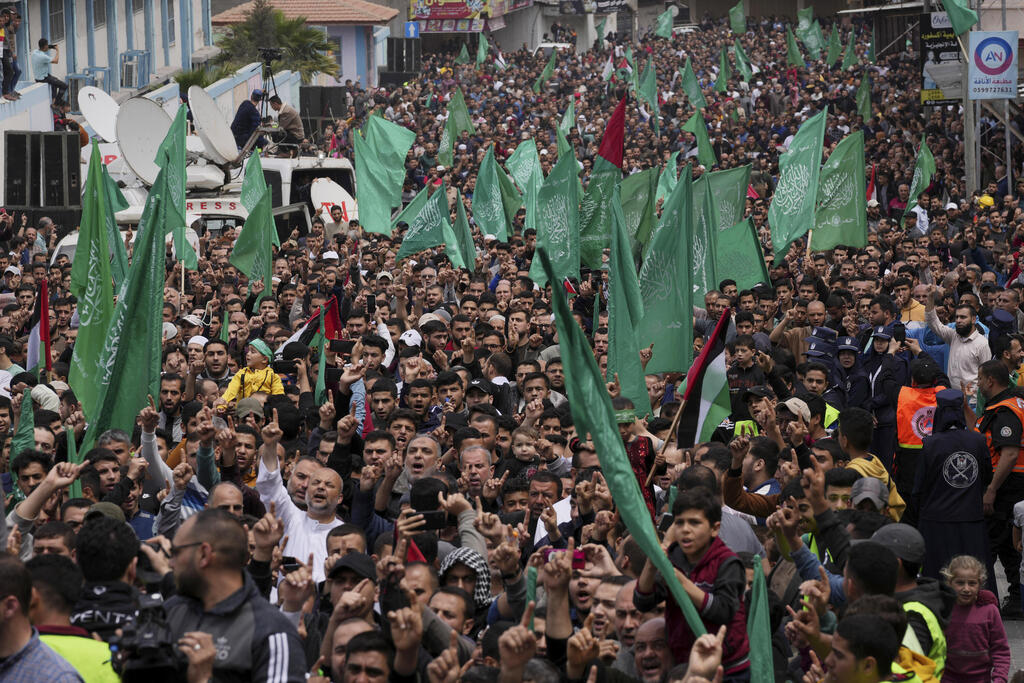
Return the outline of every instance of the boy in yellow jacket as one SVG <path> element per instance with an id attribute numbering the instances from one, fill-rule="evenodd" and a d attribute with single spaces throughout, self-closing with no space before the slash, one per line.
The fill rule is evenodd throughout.
<path id="1" fill-rule="evenodd" d="M 264 392 L 272 395 L 277 394 L 284 394 L 284 388 L 280 378 L 269 366 L 274 354 L 263 340 L 257 339 L 250 342 L 247 348 L 246 355 L 247 366 L 241 370 L 234 376 L 221 398 L 226 403 L 248 397 L 258 392 Z"/>

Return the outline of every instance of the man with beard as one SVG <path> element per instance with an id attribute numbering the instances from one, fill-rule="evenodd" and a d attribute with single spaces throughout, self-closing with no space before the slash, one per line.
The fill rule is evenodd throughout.
<path id="1" fill-rule="evenodd" d="M 668 673 L 673 668 L 673 655 L 666 639 L 666 626 L 664 618 L 659 617 L 647 621 L 639 627 L 634 644 L 634 661 L 639 680 L 643 683 L 660 683 L 665 680 Z"/>
<path id="2" fill-rule="evenodd" d="M 947 372 L 952 388 L 963 389 L 969 396 L 975 393 L 979 367 L 985 362 L 991 359 L 992 355 L 987 339 L 976 327 L 977 312 L 969 305 L 959 305 L 955 310 L 955 329 L 950 329 L 940 322 L 935 311 L 936 289 L 935 285 L 929 285 L 925 317 L 926 324 L 949 348 Z"/>
<path id="3" fill-rule="evenodd" d="M 199 375 L 199 379 L 206 379 L 215 382 L 221 390 L 226 389 L 232 379 L 228 363 L 229 357 L 227 344 L 219 339 L 211 339 L 204 344 L 203 357 L 205 368 Z"/>
<path id="4" fill-rule="evenodd" d="M 203 673 L 211 680 L 277 680 L 300 681 L 305 679 L 305 660 L 301 641 L 295 628 L 282 613 L 261 597 L 255 584 L 244 570 L 248 554 L 247 533 L 237 519 L 224 510 L 208 509 L 194 515 L 185 521 L 174 538 L 170 553 L 178 595 L 167 601 L 165 608 L 169 627 L 180 649 L 192 660 L 208 661 L 209 670 Z M 195 667 L 190 663 L 190 675 Z"/>

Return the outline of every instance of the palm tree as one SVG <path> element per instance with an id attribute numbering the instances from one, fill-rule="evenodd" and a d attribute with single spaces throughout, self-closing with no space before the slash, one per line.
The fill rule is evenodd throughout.
<path id="1" fill-rule="evenodd" d="M 259 48 L 276 48 L 281 50 L 281 57 L 271 62 L 272 71 L 289 70 L 300 73 L 303 83 L 309 83 L 315 74 L 324 73 L 335 76 L 339 73 L 337 63 L 327 54 L 331 47 L 324 32 L 307 25 L 304 16 L 289 20 L 267 0 L 255 0 L 251 9 L 243 22 L 230 27 L 216 42 L 222 51 L 214 60 L 235 70 L 254 61 L 261 61 Z"/>

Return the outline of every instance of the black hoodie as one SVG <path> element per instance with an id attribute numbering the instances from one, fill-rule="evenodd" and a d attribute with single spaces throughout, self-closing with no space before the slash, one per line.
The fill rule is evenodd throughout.
<path id="1" fill-rule="evenodd" d="M 916 587 L 909 590 L 895 593 L 894 597 L 902 604 L 917 602 L 926 606 L 935 616 L 943 630 L 947 627 L 952 610 L 956 601 L 956 595 L 950 587 L 932 578 L 918 577 Z M 931 634 L 923 617 L 917 612 L 907 611 L 909 624 L 908 628 L 912 628 L 926 656 L 932 648 L 933 642 Z"/>

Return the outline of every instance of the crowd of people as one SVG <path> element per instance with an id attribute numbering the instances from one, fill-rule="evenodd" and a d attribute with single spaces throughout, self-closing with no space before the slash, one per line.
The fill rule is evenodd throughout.
<path id="1" fill-rule="evenodd" d="M 375 112 L 417 133 L 406 163 L 406 195 L 443 183 L 462 192 L 470 216 L 476 171 L 490 144 L 503 161 L 522 140 L 536 139 L 544 174 L 558 158 L 555 128 L 571 101 L 578 116 L 567 137 L 588 184 L 606 122 L 629 82 L 600 76 L 607 60 L 655 61 L 660 111 L 628 106 L 624 166 L 627 173 L 664 165 L 678 151 L 681 170 L 695 174 L 753 164 L 748 206 L 770 266 L 770 280 L 743 291 L 726 278 L 693 309 L 695 337 L 655 342 L 702 347 L 723 322 L 732 413 L 706 442 L 692 443 L 692 429 L 674 429 L 685 371 L 645 375 L 649 405 L 636 406 L 622 396 L 617 376 L 605 378 L 625 450 L 674 576 L 662 576 L 620 513 L 622 482 L 606 480 L 606 458 L 573 419 L 593 406 L 572 405 L 552 304 L 563 287 L 538 288 L 529 276 L 537 236 L 519 214 L 508 242 L 476 231 L 473 269 L 455 269 L 441 247 L 395 262 L 401 238 L 366 233 L 339 213 L 315 217 L 309 235 L 287 235 L 275 256 L 271 286 L 249 281 L 229 262 L 235 231 L 202 236 L 195 272 L 168 259 L 160 390 L 138 413 L 134 431 L 103 431 L 93 448 L 79 452 L 88 424 L 68 379 L 78 323 L 67 256 L 50 261 L 56 229 L 0 214 L 4 304 L 0 312 L 0 422 L 5 519 L 0 560 L 0 681 L 79 681 L 535 681 L 763 681 L 766 665 L 776 681 L 1017 681 L 1002 620 L 1022 618 L 1020 533 L 1024 523 L 1024 368 L 1020 197 L 997 167 L 983 193 L 965 193 L 962 126 L 956 109 L 937 108 L 925 119 L 918 101 L 917 57 L 902 43 L 867 60 L 870 25 L 841 25 L 844 44 L 852 31 L 859 62 L 847 70 L 810 59 L 804 69 L 785 64 L 785 22 L 751 18 L 740 41 L 758 73 L 713 90 L 720 49 L 734 40 L 725 21 L 704 18 L 699 31 L 633 45 L 607 40 L 581 54 L 559 53 L 554 73 L 537 94 L 531 89 L 547 60 L 519 49 L 481 66 L 455 64 L 455 53 L 426 55 L 419 79 L 393 91 L 349 87 L 350 111 L 326 132 L 323 151 L 351 157 L 351 134 Z M 811 253 L 802 240 L 775 259 L 766 219 L 780 160 L 800 123 L 828 105 L 827 149 L 861 129 L 874 179 L 867 245 Z M 573 280 L 570 307 L 604 372 L 609 348 L 607 276 L 596 270 Z M 716 167 L 687 166 L 697 143 L 682 127 L 693 111 L 674 74 L 689 57 L 701 82 Z M 25 372 L 37 285 L 48 282 L 52 373 Z M 455 142 L 453 166 L 437 161 L 446 104 L 458 84 L 477 127 Z M 923 133 L 935 157 L 937 173 L 905 217 L 916 146 Z M 873 81 L 871 121 L 859 117 L 853 95 L 868 69 Z M 752 620 L 764 573 L 767 619 Z M 677 604 L 668 582 L 678 582 L 694 610 Z M 312 341 L 321 308 L 329 341 Z M 693 629 L 686 613 L 695 611 L 705 633 Z"/>

